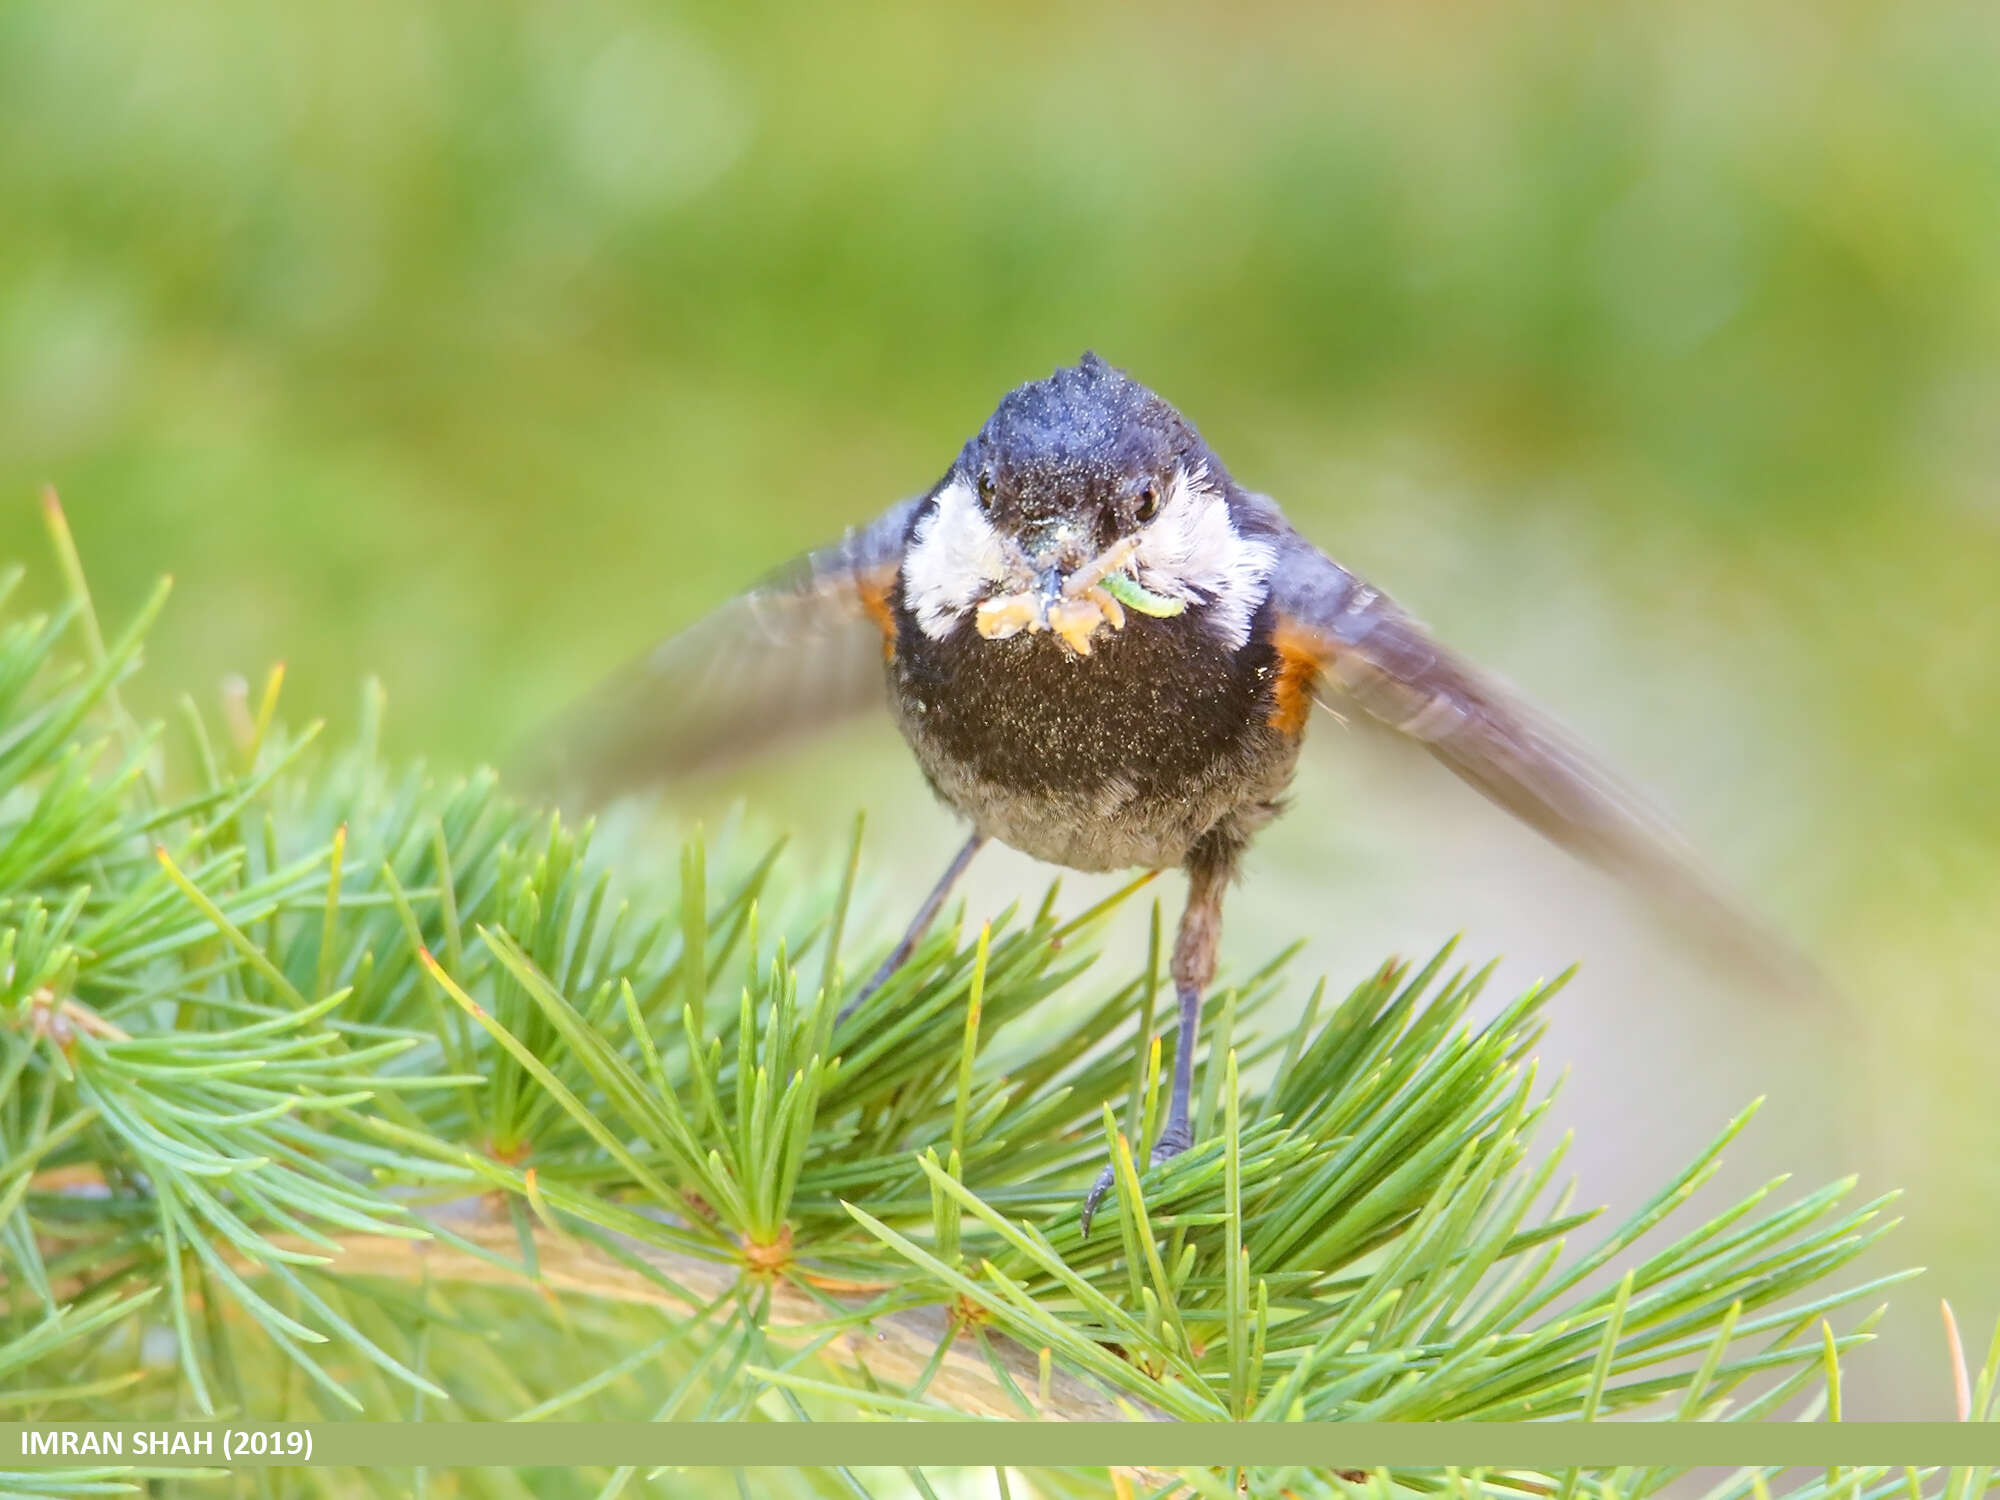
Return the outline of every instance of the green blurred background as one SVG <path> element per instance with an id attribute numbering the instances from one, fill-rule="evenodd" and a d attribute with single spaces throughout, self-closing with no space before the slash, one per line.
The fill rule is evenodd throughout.
<path id="1" fill-rule="evenodd" d="M 1845 1013 L 1785 1007 L 1690 962 L 1613 894 L 1454 787 L 1321 724 L 1292 815 L 1257 852 L 1224 941 L 1237 967 L 1307 933 L 1297 988 L 1465 933 L 1468 954 L 1507 953 L 1502 988 L 1585 960 L 1543 1053 L 1564 1066 L 1583 1199 L 1628 1207 L 1754 1093 L 1772 1101 L 1731 1160 L 1732 1181 L 1860 1172 L 1865 1191 L 1904 1187 L 1907 1222 L 1875 1265 L 1929 1264 L 1850 1375 L 1850 1413 L 1943 1416 L 1951 1391 L 1934 1298 L 1948 1294 L 1977 1341 L 2000 1300 L 2000 9 L 1984 0 L 1394 7 L 1020 5 L 978 13 L 885 1 L 820 8 L 566 4 L 128 5 L 16 0 L 0 24 L 0 545 L 53 593 L 33 495 L 60 486 L 107 615 L 122 616 L 161 570 L 179 581 L 142 696 L 151 708 L 285 658 L 289 712 L 352 727 L 359 678 L 386 680 L 393 746 L 451 767 L 496 757 L 591 680 L 772 565 L 934 479 L 1004 389 L 1094 347 L 1182 405 L 1232 466 L 1333 551 L 1573 723 L 1678 811 L 1721 868 L 1820 955 L 1854 1001 Z M 882 929 L 925 887 L 954 835 L 883 725 L 682 798 L 694 813 L 739 799 L 819 852 L 868 804 Z M 975 911 L 1038 887 L 1047 873 L 1002 853 L 969 886 Z"/>

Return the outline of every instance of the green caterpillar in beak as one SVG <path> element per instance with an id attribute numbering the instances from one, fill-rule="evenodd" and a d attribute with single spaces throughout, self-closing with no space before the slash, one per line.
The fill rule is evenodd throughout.
<path id="1" fill-rule="evenodd" d="M 1188 605 L 1184 599 L 1169 598 L 1154 594 L 1125 572 L 1112 572 L 1101 579 L 1099 586 L 1125 606 L 1139 613 L 1158 618 L 1166 618 L 1176 616 L 1185 611 Z"/>

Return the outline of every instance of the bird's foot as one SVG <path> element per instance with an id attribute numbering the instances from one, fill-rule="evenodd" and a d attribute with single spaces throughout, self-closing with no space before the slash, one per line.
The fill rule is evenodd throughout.
<path id="1" fill-rule="evenodd" d="M 1188 1150 L 1193 1143 L 1191 1130 L 1184 1126 L 1178 1129 L 1170 1127 L 1155 1144 L 1150 1156 L 1149 1166 L 1157 1167 Z M 1087 1195 L 1080 1217 L 1080 1235 L 1087 1239 L 1096 1210 L 1102 1199 L 1115 1183 L 1114 1166 L 1106 1165 Z"/>

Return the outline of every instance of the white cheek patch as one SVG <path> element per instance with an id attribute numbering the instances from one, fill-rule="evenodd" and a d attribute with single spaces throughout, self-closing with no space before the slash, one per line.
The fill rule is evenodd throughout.
<path id="1" fill-rule="evenodd" d="M 1199 615 L 1232 650 L 1248 641 L 1252 619 L 1266 592 L 1266 584 L 1276 558 L 1276 549 L 1266 542 L 1244 537 L 1235 530 L 1224 495 L 1207 484 L 1204 471 L 1176 473 L 1157 518 L 1140 531 L 1135 570 L 1140 583 L 1152 592 L 1200 606 Z"/>
<path id="2" fill-rule="evenodd" d="M 938 493 L 935 506 L 917 525 L 903 562 L 903 601 L 927 636 L 941 640 L 948 636 L 980 599 L 1009 577 L 1010 569 L 1002 541 L 982 513 L 970 485 L 956 478 Z"/>

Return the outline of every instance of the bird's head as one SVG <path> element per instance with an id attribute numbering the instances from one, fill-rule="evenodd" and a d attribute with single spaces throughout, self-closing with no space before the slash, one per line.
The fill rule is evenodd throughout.
<path id="1" fill-rule="evenodd" d="M 1243 644 L 1273 556 L 1267 543 L 1238 534 L 1228 499 L 1229 477 L 1195 430 L 1166 400 L 1090 353 L 1079 364 L 1011 391 L 961 453 L 915 524 L 903 567 L 903 600 L 926 635 L 942 640 L 969 623 L 989 640 L 1046 631 L 1073 656 L 1088 656 L 1103 632 L 1125 629 L 1134 617 L 1174 618 L 1191 613 L 1233 647 Z"/>

